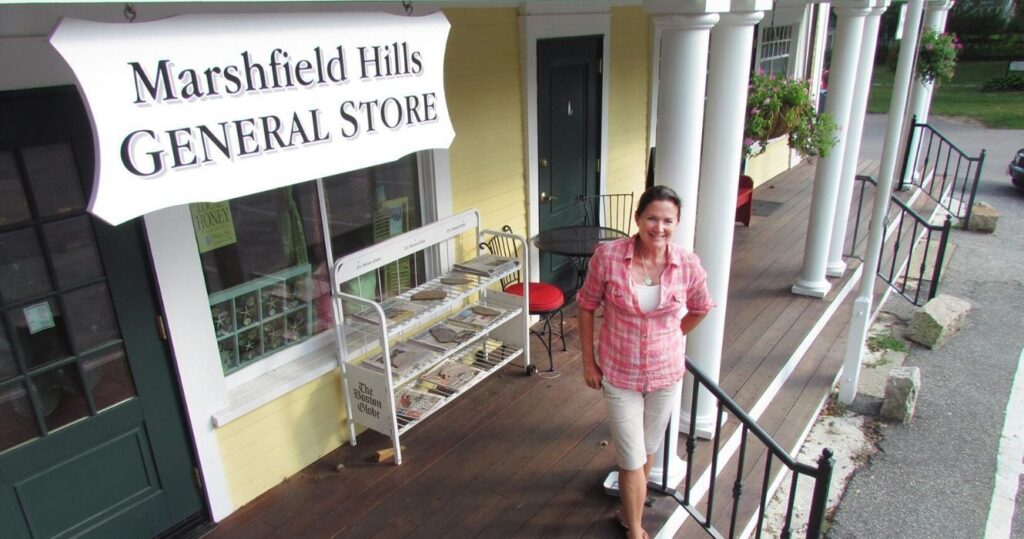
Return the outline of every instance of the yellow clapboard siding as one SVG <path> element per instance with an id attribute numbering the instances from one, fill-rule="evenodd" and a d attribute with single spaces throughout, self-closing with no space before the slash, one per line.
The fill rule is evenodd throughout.
<path id="1" fill-rule="evenodd" d="M 516 174 L 516 168 L 522 168 L 520 160 L 510 158 L 497 152 L 479 153 L 470 152 L 464 157 L 453 155 L 453 161 L 459 160 L 460 174 L 467 180 L 473 180 L 459 185 L 453 185 L 453 193 L 459 193 L 468 188 L 476 189 L 485 188 L 480 182 L 488 182 L 493 180 L 504 179 Z M 522 179 L 520 175 L 520 184 Z"/>
<path id="2" fill-rule="evenodd" d="M 230 423 L 216 432 L 231 498 L 234 505 L 241 506 L 346 441 L 345 417 L 337 372 L 331 372 Z"/>
<path id="3" fill-rule="evenodd" d="M 452 203 L 455 212 L 475 207 L 480 213 L 483 226 L 493 229 L 507 223 L 519 232 L 525 230 L 525 176 L 523 168 L 523 115 L 520 69 L 519 23 L 516 8 L 504 9 L 459 9 L 445 10 L 455 29 L 449 37 L 449 49 L 459 49 L 451 55 L 452 61 L 446 65 L 446 92 L 456 136 L 450 149 Z M 465 246 L 467 252 L 476 246 Z"/>
<path id="4" fill-rule="evenodd" d="M 230 436 L 220 436 L 228 433 L 226 428 L 218 431 L 222 455 L 245 455 L 251 453 L 255 441 L 263 442 L 269 440 L 272 445 L 280 437 L 274 435 L 284 428 L 291 432 L 305 431 L 318 428 L 327 422 L 341 426 L 344 418 L 340 396 L 340 384 L 332 384 L 326 389 L 314 389 L 308 384 L 274 401 L 274 403 L 285 403 L 284 407 L 276 413 L 267 417 L 247 416 L 230 424 L 235 432 Z M 322 377 L 338 377 L 336 373 Z M 232 464 L 226 464 L 226 469 L 231 469 Z"/>
<path id="5" fill-rule="evenodd" d="M 649 20 L 640 6 L 613 7 L 611 21 L 611 51 L 609 93 L 608 150 L 606 168 L 606 189 L 607 193 L 642 192 L 646 172 L 647 148 L 649 77 Z"/>

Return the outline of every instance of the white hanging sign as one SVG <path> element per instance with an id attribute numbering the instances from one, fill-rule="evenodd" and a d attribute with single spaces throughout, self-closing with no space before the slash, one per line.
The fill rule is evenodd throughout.
<path id="1" fill-rule="evenodd" d="M 446 103 L 443 84 L 444 53 L 450 25 L 442 13 L 416 17 L 369 13 L 319 13 L 311 14 L 247 14 L 183 16 L 148 23 L 116 24 L 63 19 L 49 39 L 73 70 L 91 118 L 96 145 L 95 185 L 88 210 L 113 225 L 154 210 L 190 202 L 215 202 L 390 161 L 416 151 L 448 147 L 454 136 Z"/>

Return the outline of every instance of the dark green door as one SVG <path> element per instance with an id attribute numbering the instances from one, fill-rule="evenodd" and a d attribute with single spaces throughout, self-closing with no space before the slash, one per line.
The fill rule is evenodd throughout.
<path id="1" fill-rule="evenodd" d="M 193 476 L 193 460 L 168 353 L 157 332 L 155 302 L 139 220 L 112 227 L 85 214 L 93 167 L 93 149 L 89 123 L 78 95 L 71 89 L 0 94 L 0 418 L 0 519 L 3 537 L 93 536 L 98 537 L 151 537 L 204 510 Z"/>
<path id="2" fill-rule="evenodd" d="M 603 46 L 601 36 L 538 40 L 538 120 L 539 222 L 540 230 L 583 223 L 585 216 L 579 197 L 598 193 L 599 176 L 601 108 L 601 62 Z M 576 281 L 575 269 L 568 258 L 541 253 L 540 262 L 542 281 L 559 284 L 565 290 L 574 290 Z"/>

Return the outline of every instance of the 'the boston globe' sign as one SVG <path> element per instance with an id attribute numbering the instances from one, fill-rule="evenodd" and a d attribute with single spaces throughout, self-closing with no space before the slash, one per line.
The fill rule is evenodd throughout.
<path id="1" fill-rule="evenodd" d="M 444 52 L 450 25 L 441 13 L 418 18 L 379 14 L 321 13 L 305 14 L 185 16 L 147 23 L 113 24 L 63 19 L 49 40 L 71 66 L 89 110 L 97 146 L 96 185 L 89 208 L 97 216 L 115 225 L 153 210 L 184 203 L 218 201 L 394 160 L 419 149 L 448 148 L 454 136 L 443 91 Z"/>

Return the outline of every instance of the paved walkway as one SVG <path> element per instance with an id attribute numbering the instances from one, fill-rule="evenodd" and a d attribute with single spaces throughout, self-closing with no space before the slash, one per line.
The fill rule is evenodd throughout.
<path id="1" fill-rule="evenodd" d="M 939 291 L 969 300 L 973 307 L 964 329 L 941 350 L 932 351 L 913 345 L 905 365 L 921 368 L 922 386 L 912 424 L 883 426 L 879 453 L 854 475 L 836 514 L 830 536 L 837 539 L 893 537 L 908 538 L 986 538 L 1024 537 L 1024 492 L 1019 451 L 1022 423 L 1011 420 L 1024 409 L 1007 410 L 1013 384 L 1024 385 L 1024 373 L 1019 373 L 1024 345 L 1024 322 L 1020 307 L 1024 302 L 1024 194 L 1012 188 L 1005 169 L 1013 153 L 1024 144 L 1024 131 L 992 130 L 937 117 L 931 123 L 972 156 L 985 147 L 988 151 L 977 198 L 994 206 L 1002 215 L 995 235 L 955 231 L 950 240 L 955 246 Z M 876 133 L 878 146 L 865 139 L 866 159 L 879 151 L 885 116 L 870 115 L 866 134 Z M 908 321 L 912 311 L 904 300 L 892 297 L 883 308 Z M 997 483 L 997 456 L 1001 450 L 1003 457 Z M 1017 389 L 1017 400 L 1024 389 Z"/>

